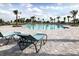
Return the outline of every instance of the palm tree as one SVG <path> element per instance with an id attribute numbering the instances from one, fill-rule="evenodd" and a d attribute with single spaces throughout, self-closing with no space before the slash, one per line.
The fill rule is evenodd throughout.
<path id="1" fill-rule="evenodd" d="M 42 19 L 43 21 L 44 23 L 44 18 Z"/>
<path id="2" fill-rule="evenodd" d="M 54 21 L 55 24 L 55 18 L 53 19 Z"/>
<path id="3" fill-rule="evenodd" d="M 69 22 L 69 18 L 72 16 L 67 16 L 68 20 L 68 24 Z"/>
<path id="4" fill-rule="evenodd" d="M 18 22 L 18 10 L 14 10 L 13 12 L 16 16 L 16 27 L 18 25 L 17 20 Z"/>
<path id="5" fill-rule="evenodd" d="M 53 18 L 51 17 L 50 18 L 50 19 L 53 23 Z"/>
<path id="6" fill-rule="evenodd" d="M 10 23 L 14 22 L 12 21 L 11 19 Z"/>
<path id="7" fill-rule="evenodd" d="M 1 18 L 0 20 L 0 24 L 1 26 L 4 22 Z"/>
<path id="8" fill-rule="evenodd" d="M 37 17 L 33 16 L 31 18 L 31 24 L 35 19 Z"/>
<path id="9" fill-rule="evenodd" d="M 73 10 L 69 12 L 71 13 L 73 18 L 74 24 L 75 25 L 76 16 L 78 12 L 78 10 Z"/>
<path id="10" fill-rule="evenodd" d="M 40 18 L 37 19 L 40 20 Z"/>
<path id="11" fill-rule="evenodd" d="M 66 17 L 64 17 L 64 24 L 66 20 Z"/>
<path id="12" fill-rule="evenodd" d="M 44 25 L 44 18 L 42 20 Z M 44 26 L 43 24 L 43 28 L 44 30 Z"/>
<path id="13" fill-rule="evenodd" d="M 37 22 L 39 22 L 40 18 L 39 17 Z"/>
<path id="14" fill-rule="evenodd" d="M 60 16 L 58 16 L 57 18 L 58 20 L 58 24 L 59 22 Z"/>
<path id="15" fill-rule="evenodd" d="M 18 12 L 19 16 L 18 17 L 20 23 L 22 21 L 20 16 L 21 14 L 21 12 Z"/>

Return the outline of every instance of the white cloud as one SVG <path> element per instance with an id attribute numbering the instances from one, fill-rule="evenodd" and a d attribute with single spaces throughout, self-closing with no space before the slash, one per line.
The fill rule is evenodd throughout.
<path id="1" fill-rule="evenodd" d="M 0 7 L 10 7 L 8 8 L 13 7 L 12 4 L 8 3 L 0 3 Z"/>
<path id="2" fill-rule="evenodd" d="M 32 8 L 27 8 L 28 11 L 30 11 L 30 13 L 34 15 L 39 15 L 37 16 L 42 15 L 43 15 L 43 11 L 40 9 L 36 7 Z"/>
<path id="3" fill-rule="evenodd" d="M 27 8 L 28 11 L 35 12 L 42 12 L 42 10 L 36 7 L 32 8 Z"/>
<path id="4" fill-rule="evenodd" d="M 71 4 L 67 5 L 61 4 L 57 4 L 57 6 L 40 6 L 40 9 L 49 10 L 47 11 L 52 10 L 59 10 L 57 11 L 62 10 L 68 10 L 79 9 L 79 4 Z"/>
<path id="5" fill-rule="evenodd" d="M 26 4 L 21 4 L 21 6 L 26 7 L 32 7 L 33 5 L 29 3 L 24 3 Z"/>
<path id="6" fill-rule="evenodd" d="M 15 15 L 11 12 L 7 10 L 4 10 L 0 9 L 0 18 L 1 18 L 6 21 L 14 20 L 15 19 Z"/>
<path id="7" fill-rule="evenodd" d="M 47 10 L 52 9 L 56 10 L 63 9 L 63 7 L 57 6 L 40 6 L 41 9 L 46 9 Z"/>
<path id="8" fill-rule="evenodd" d="M 28 11 L 32 11 L 32 8 L 27 8 Z"/>
<path id="9" fill-rule="evenodd" d="M 49 7 L 52 9 L 59 10 L 63 10 L 63 7 L 57 7 L 59 6 L 55 7 L 51 6 L 53 7 Z"/>
<path id="10" fill-rule="evenodd" d="M 26 7 L 32 7 L 32 4 L 26 4 Z"/>
<path id="11" fill-rule="evenodd" d="M 19 10 L 19 8 L 9 8 L 8 10 L 12 11 L 15 10 Z"/>
<path id="12" fill-rule="evenodd" d="M 13 7 L 13 5 L 9 3 L 10 4 L 5 4 L 9 7 Z"/>
<path id="13" fill-rule="evenodd" d="M 4 4 L 0 4 L 0 7 L 6 6 Z"/>
<path id="14" fill-rule="evenodd" d="M 40 6 L 40 10 L 41 8 L 44 12 L 42 13 L 49 16 L 60 16 L 71 15 L 70 12 L 70 11 L 75 10 L 79 10 L 79 4 L 72 4 L 66 5 L 60 4 L 56 6 Z"/>
<path id="15" fill-rule="evenodd" d="M 72 5 L 71 7 L 70 5 L 70 9 L 74 10 L 72 9 L 76 10 L 74 9 L 79 9 L 79 5 Z"/>
<path id="16" fill-rule="evenodd" d="M 32 13 L 37 16 L 42 16 L 44 14 L 42 13 Z"/>
<path id="17" fill-rule="evenodd" d="M 1 10 L 0 8 L 0 13 L 6 14 L 10 14 L 10 12 L 6 10 Z"/>
<path id="18" fill-rule="evenodd" d="M 38 12 L 42 12 L 42 10 L 40 9 L 35 7 L 34 9 L 33 7 L 33 11 Z"/>

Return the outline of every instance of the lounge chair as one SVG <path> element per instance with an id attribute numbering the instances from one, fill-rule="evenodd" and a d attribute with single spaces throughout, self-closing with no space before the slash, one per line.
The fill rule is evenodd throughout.
<path id="1" fill-rule="evenodd" d="M 34 45 L 36 53 L 38 53 L 42 46 L 43 45 L 46 43 L 47 39 L 47 35 L 46 34 L 38 33 L 33 36 L 31 35 L 25 35 L 23 34 L 17 35 L 21 37 L 20 38 L 18 41 L 18 44 L 20 48 L 21 52 L 22 51 L 26 48 L 30 46 L 32 43 Z M 45 38 L 45 39 L 42 38 L 46 37 Z"/>
<path id="2" fill-rule="evenodd" d="M 0 40 L 4 41 L 2 40 L 6 41 L 2 44 L 0 45 L 6 45 L 10 42 L 8 41 L 13 39 L 14 40 L 16 39 L 14 38 L 18 38 L 13 36 L 17 35 L 22 33 L 18 32 L 12 32 L 7 35 L 3 35 L 0 31 Z M 5 34 L 6 34 L 6 33 L 5 32 Z"/>
<path id="3" fill-rule="evenodd" d="M 2 43 L 4 44 L 0 44 L 0 46 L 7 45 L 9 41 L 10 36 L 4 36 L 0 31 L 0 41 L 6 40 Z"/>
<path id="4" fill-rule="evenodd" d="M 0 37 L 3 37 L 2 33 L 0 31 Z"/>

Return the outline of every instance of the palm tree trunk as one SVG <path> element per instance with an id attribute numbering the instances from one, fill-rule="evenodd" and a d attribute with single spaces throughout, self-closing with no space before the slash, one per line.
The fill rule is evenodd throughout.
<path id="1" fill-rule="evenodd" d="M 73 17 L 74 23 L 75 26 L 75 22 L 76 16 Z"/>
<path id="2" fill-rule="evenodd" d="M 18 15 L 16 15 L 16 27 L 18 24 Z"/>
<path id="3" fill-rule="evenodd" d="M 59 24 L 59 20 L 58 18 L 58 22 Z"/>
<path id="4" fill-rule="evenodd" d="M 68 19 L 68 24 L 69 22 L 69 17 Z"/>
<path id="5" fill-rule="evenodd" d="M 55 25 L 55 21 L 54 19 L 54 23 Z"/>

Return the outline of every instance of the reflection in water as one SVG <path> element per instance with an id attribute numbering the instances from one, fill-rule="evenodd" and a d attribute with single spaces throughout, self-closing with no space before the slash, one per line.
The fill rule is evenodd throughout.
<path id="1" fill-rule="evenodd" d="M 47 24 L 45 28 L 47 31 L 48 24 Z"/>
<path id="2" fill-rule="evenodd" d="M 60 28 L 60 25 L 57 25 L 58 28 Z"/>
<path id="3" fill-rule="evenodd" d="M 22 26 L 26 27 L 24 28 L 28 28 L 32 30 L 52 30 L 55 29 L 53 30 L 58 29 L 64 29 L 64 27 L 60 25 L 48 24 L 27 24 Z"/>

